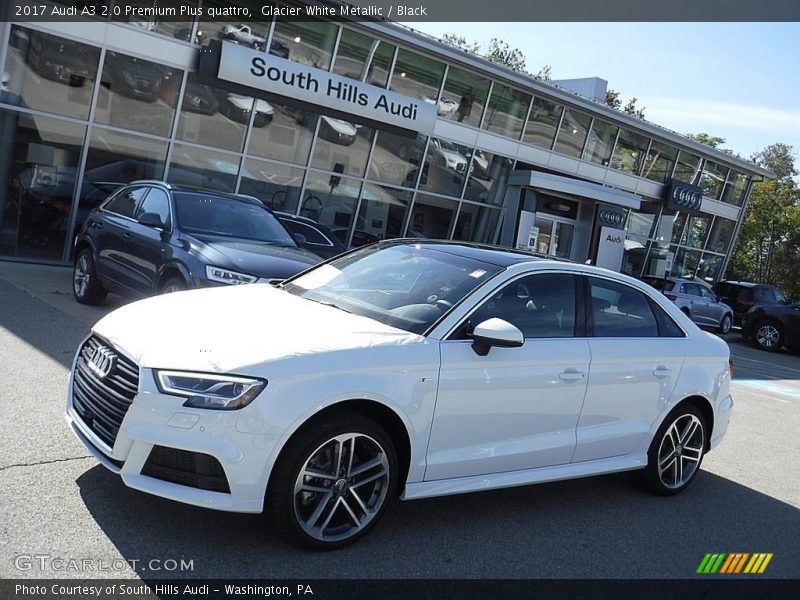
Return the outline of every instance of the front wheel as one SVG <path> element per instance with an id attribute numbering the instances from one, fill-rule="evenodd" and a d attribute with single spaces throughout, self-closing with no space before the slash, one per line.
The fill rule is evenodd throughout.
<path id="1" fill-rule="evenodd" d="M 334 416 L 302 431 L 290 442 L 275 467 L 270 485 L 268 500 L 275 523 L 302 545 L 315 550 L 331 550 L 350 544 L 365 535 L 376 524 L 395 497 L 398 473 L 396 452 L 388 434 L 376 423 L 356 413 L 347 412 Z"/>
<path id="2" fill-rule="evenodd" d="M 99 305 L 105 300 L 107 293 L 98 279 L 95 268 L 94 260 L 90 249 L 86 248 L 79 252 L 75 260 L 73 275 L 73 294 L 78 303 L 89 305 Z"/>
<path id="3" fill-rule="evenodd" d="M 648 465 L 645 470 L 645 485 L 654 493 L 661 495 L 674 495 L 686 488 L 699 471 L 706 448 L 706 433 L 705 420 L 701 412 L 692 404 L 684 404 L 670 414 L 659 429 L 648 451 Z"/>
<path id="4" fill-rule="evenodd" d="M 719 326 L 719 333 L 725 334 L 729 333 L 732 325 L 732 320 L 730 315 L 726 314 L 722 319 Z"/>
<path id="5" fill-rule="evenodd" d="M 188 286 L 183 278 L 177 276 L 173 276 L 168 279 L 163 285 L 160 290 L 160 294 L 167 294 L 187 290 Z"/>
<path id="6" fill-rule="evenodd" d="M 763 350 L 774 352 L 779 350 L 782 346 L 784 341 L 782 331 L 776 322 L 768 321 L 762 321 L 756 328 L 754 338 L 756 345 Z"/>

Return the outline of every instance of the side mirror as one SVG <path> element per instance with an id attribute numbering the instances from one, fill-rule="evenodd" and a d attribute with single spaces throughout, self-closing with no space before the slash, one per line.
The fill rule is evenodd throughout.
<path id="1" fill-rule="evenodd" d="M 165 229 L 165 224 L 161 220 L 160 216 L 155 213 L 150 213 L 146 212 L 141 215 L 138 219 L 138 223 L 150 227 L 157 229 Z"/>
<path id="2" fill-rule="evenodd" d="M 472 349 L 480 356 L 485 356 L 493 346 L 510 348 L 523 346 L 524 340 L 524 335 L 519 329 L 507 321 L 497 318 L 491 318 L 482 322 L 475 327 L 472 333 L 473 340 Z"/>
<path id="3" fill-rule="evenodd" d="M 307 239 L 303 234 L 299 233 L 293 233 L 292 236 L 298 246 L 303 246 L 307 243 Z"/>

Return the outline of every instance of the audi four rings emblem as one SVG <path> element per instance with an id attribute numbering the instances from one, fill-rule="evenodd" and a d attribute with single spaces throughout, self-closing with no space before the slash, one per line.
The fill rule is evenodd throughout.
<path id="1" fill-rule="evenodd" d="M 99 345 L 94 350 L 88 361 L 89 368 L 100 378 L 105 378 L 111 371 L 115 364 L 117 356 L 107 347 Z"/>
<path id="2" fill-rule="evenodd" d="M 599 214 L 600 220 L 610 225 L 614 225 L 621 228 L 625 218 L 624 214 L 619 212 L 607 209 L 601 209 Z"/>
<path id="3" fill-rule="evenodd" d="M 675 203 L 680 206 L 692 210 L 700 209 L 699 208 L 702 202 L 702 195 L 695 191 L 679 186 L 672 189 L 672 198 Z"/>

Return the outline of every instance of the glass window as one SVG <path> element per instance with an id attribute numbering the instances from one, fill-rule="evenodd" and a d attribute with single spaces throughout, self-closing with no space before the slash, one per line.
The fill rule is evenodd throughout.
<path id="1" fill-rule="evenodd" d="M 537 338 L 561 338 L 574 337 L 576 317 L 575 288 L 575 277 L 571 275 L 554 273 L 528 276 L 508 284 L 479 307 L 469 318 L 469 327 L 473 328 L 482 322 L 491 318 L 497 318 L 507 321 L 520 329 L 526 339 Z"/>
<path id="2" fill-rule="evenodd" d="M 390 89 L 399 93 L 413 98 L 426 100 L 435 103 L 438 97 L 444 71 L 443 63 L 402 48 L 398 50 L 396 62 L 391 82 Z"/>
<path id="3" fill-rule="evenodd" d="M 133 218 L 136 210 L 137 205 L 147 193 L 148 188 L 144 187 L 138 187 L 125 190 L 113 196 L 107 203 L 103 205 L 103 210 L 107 211 L 126 218 Z"/>
<path id="4" fill-rule="evenodd" d="M 717 216 L 714 219 L 708 239 L 705 246 L 707 250 L 720 253 L 725 253 L 732 237 L 735 224 L 735 221 Z"/>
<path id="5" fill-rule="evenodd" d="M 496 229 L 500 216 L 500 210 L 485 206 L 462 202 L 459 211 L 452 238 L 456 240 L 468 241 L 491 244 L 495 243 L 496 237 Z"/>
<path id="6" fill-rule="evenodd" d="M 13 25 L 11 29 L 5 68 L 8 79 L 8 102 L 39 110 L 84 119 L 88 118 L 101 49 L 60 37 Z"/>
<path id="7" fill-rule="evenodd" d="M 678 213 L 673 216 L 673 222 L 671 234 L 671 241 L 677 244 L 683 239 L 685 239 L 683 234 L 687 219 L 687 213 Z"/>
<path id="8" fill-rule="evenodd" d="M 714 199 L 719 199 L 723 187 L 728 174 L 728 168 L 711 161 L 705 160 L 700 180 L 699 185 L 703 190 L 704 196 Z"/>
<path id="9" fill-rule="evenodd" d="M 671 177 L 674 165 L 678 155 L 678 149 L 667 145 L 657 141 L 653 140 L 647 155 L 642 175 L 646 178 L 661 183 L 665 182 Z"/>
<path id="10" fill-rule="evenodd" d="M 260 50 L 265 50 L 270 23 L 266 22 L 243 21 L 241 22 L 224 19 L 210 19 L 204 18 L 199 21 L 195 39 L 196 43 L 203 44 L 211 40 L 227 40 L 248 47 Z M 203 0 L 204 16 L 208 15 L 210 10 L 219 10 L 231 6 L 226 0 Z M 187 32 L 181 31 L 179 35 L 174 36 L 184 39 L 191 33 L 191 29 Z M 251 14 L 260 14 L 258 10 L 251 10 Z"/>
<path id="11" fill-rule="evenodd" d="M 513 159 L 479 150 L 474 150 L 469 168 L 469 176 L 464 195 L 464 199 L 495 205 L 502 205 L 506 189 L 506 185 L 513 166 Z"/>
<path id="12" fill-rule="evenodd" d="M 177 131 L 177 137 L 181 140 L 234 151 L 241 151 L 249 117 L 253 107 L 253 99 L 226 91 L 221 88 L 200 83 L 195 73 L 189 73 L 183 97 Z M 268 112 L 272 110 L 271 106 L 262 99 L 257 110 L 261 112 Z"/>
<path id="13" fill-rule="evenodd" d="M 0 254 L 13 256 L 60 260 L 64 250 L 73 204 L 79 159 L 85 136 L 84 126 L 45 117 L 0 110 Z"/>
<path id="14" fill-rule="evenodd" d="M 135 219 L 139 219 L 144 213 L 152 213 L 158 215 L 162 224 L 169 228 L 171 222 L 170 215 L 170 202 L 168 194 L 159 188 L 152 187 L 144 200 L 140 205 L 134 216 Z"/>
<path id="15" fill-rule="evenodd" d="M 704 243 L 708 232 L 708 228 L 710 221 L 710 216 L 706 215 L 694 215 L 689 218 L 688 224 L 682 238 L 682 244 L 686 245 L 693 248 L 703 248 Z"/>
<path id="16" fill-rule="evenodd" d="M 167 143 L 134 135 L 111 131 L 95 126 L 90 140 L 79 203 L 77 225 L 81 225 L 90 211 L 100 204 L 108 195 L 121 186 L 136 180 L 162 178 L 167 150 Z"/>
<path id="17" fill-rule="evenodd" d="M 285 105 L 270 102 L 274 117 L 262 127 L 254 127 L 250 135 L 247 152 L 252 155 L 303 165 L 307 164 L 310 150 L 316 126 L 317 114 Z"/>
<path id="18" fill-rule="evenodd" d="M 619 128 L 615 125 L 596 119 L 595 119 L 592 125 L 584 151 L 583 159 L 600 164 L 604 166 L 608 166 L 610 161 Z"/>
<path id="19" fill-rule="evenodd" d="M 303 180 L 304 170 L 286 165 L 248 158 L 245 161 L 241 179 L 239 192 L 259 198 L 265 205 L 274 210 L 292 213 L 296 212 Z"/>
<path id="20" fill-rule="evenodd" d="M 418 188 L 455 197 L 460 197 L 464 185 L 469 164 L 469 157 L 473 149 L 438 138 L 430 138 L 421 177 Z"/>
<path id="21" fill-rule="evenodd" d="M 594 337 L 655 337 L 659 336 L 658 323 L 650 307 L 650 303 L 644 294 L 637 290 L 626 285 L 615 282 L 589 277 L 591 295 L 592 313 L 594 325 Z"/>
<path id="22" fill-rule="evenodd" d="M 458 206 L 457 201 L 419 193 L 416 196 L 406 235 L 407 237 L 441 239 L 448 239 L 452 228 Z"/>
<path id="23" fill-rule="evenodd" d="M 384 88 L 387 86 L 389 73 L 396 47 L 388 43 L 348 29 L 343 29 L 341 35 L 333 70 L 334 73 Z"/>
<path id="24" fill-rule="evenodd" d="M 520 139 L 525 124 L 525 120 L 532 96 L 523 92 L 495 82 L 491 94 L 482 126 L 484 129 L 516 139 Z"/>
<path id="25" fill-rule="evenodd" d="M 633 210 L 629 211 L 626 229 L 629 234 L 643 238 L 650 238 L 655 220 L 662 203 L 650 200 L 644 200 L 638 210 Z"/>
<path id="26" fill-rule="evenodd" d="M 691 153 L 684 150 L 680 150 L 673 177 L 681 181 L 692 184 L 696 184 L 698 180 L 700 172 L 701 160 L 700 156 Z"/>
<path id="27" fill-rule="evenodd" d="M 649 138 L 639 134 L 624 129 L 620 129 L 616 145 L 611 161 L 612 168 L 618 169 L 636 175 L 640 175 L 644 163 L 649 143 Z"/>
<path id="28" fill-rule="evenodd" d="M 723 259 L 725 257 L 712 254 L 704 253 L 697 269 L 697 276 L 709 282 L 716 282 L 721 276 L 721 271 Z"/>
<path id="29" fill-rule="evenodd" d="M 347 244 L 350 233 L 354 220 L 357 199 L 361 189 L 361 182 L 354 179 L 333 174 L 309 171 L 307 175 L 306 191 L 300 205 L 299 214 L 327 226 L 343 244 Z"/>
<path id="30" fill-rule="evenodd" d="M 240 163 L 240 158 L 234 155 L 218 152 L 204 148 L 199 148 L 182 144 L 175 143 L 168 172 L 168 181 L 177 184 L 213 190 L 229 192 L 234 192 Z"/>
<path id="31" fill-rule="evenodd" d="M 439 99 L 437 111 L 438 115 L 442 117 L 476 127 L 479 127 L 489 90 L 490 84 L 489 80 L 467 71 L 451 66 L 448 72 L 441 98 Z"/>
<path id="32" fill-rule="evenodd" d="M 138 58 L 110 51 L 106 52 L 95 116 L 95 122 L 163 136 L 169 136 L 174 115 L 182 74 L 179 70 Z"/>
<path id="33" fill-rule="evenodd" d="M 415 187 L 427 140 L 427 136 L 420 134 L 403 135 L 386 131 L 379 131 L 370 162 L 368 177 L 375 180 L 386 183 L 411 187 Z"/>
<path id="34" fill-rule="evenodd" d="M 356 176 L 363 176 L 366 166 L 375 130 L 370 127 L 324 115 L 319 116 L 319 127 L 312 157 L 312 166 L 316 168 Z"/>
<path id="35" fill-rule="evenodd" d="M 676 249 L 673 245 L 670 250 L 675 252 L 675 256 L 672 271 L 672 275 L 678 277 L 694 277 L 698 268 L 701 255 L 700 251 L 690 250 L 683 248 Z"/>
<path id="36" fill-rule="evenodd" d="M 356 247 L 384 239 L 401 237 L 411 199 L 412 192 L 393 188 L 365 183 L 363 188 L 360 207 L 351 246 Z"/>
<path id="37" fill-rule="evenodd" d="M 296 20 L 278 20 L 275 25 L 272 42 L 270 48 L 270 53 L 297 62 L 325 70 L 329 69 L 337 34 L 338 26 L 334 23 L 304 16 L 302 21 Z"/>
<path id="38" fill-rule="evenodd" d="M 190 41 L 191 35 L 191 18 L 187 21 L 177 21 L 173 18 L 163 20 L 155 16 L 151 17 L 132 14 L 126 15 L 120 1 L 116 3 L 119 14 L 111 16 L 114 21 L 125 22 L 143 30 L 164 35 L 184 41 Z M 164 4 L 158 0 L 126 0 L 125 5 L 142 9 L 152 9 Z M 198 4 L 197 0 L 183 0 L 178 4 L 196 8 Z M 216 4 L 218 8 L 223 5 L 213 0 L 204 0 L 204 5 Z M 83 1 L 78 6 L 92 5 L 96 6 L 100 3 L 95 1 L 89 2 Z M 104 0 L 106 5 L 110 4 L 110 0 Z M 102 14 L 98 8 L 95 13 Z"/>
<path id="39" fill-rule="evenodd" d="M 563 106 L 554 103 L 536 96 L 533 102 L 523 138 L 524 143 L 536 145 L 547 149 L 551 149 L 563 110 Z"/>
<path id="40" fill-rule="evenodd" d="M 585 143 L 589 127 L 591 123 L 591 118 L 587 115 L 571 109 L 565 108 L 563 118 L 559 130 L 554 150 L 567 155 L 575 157 L 580 157 Z"/>
<path id="41" fill-rule="evenodd" d="M 721 200 L 724 202 L 738 206 L 742 205 L 749 180 L 749 177 L 741 173 L 731 170 L 728 180 L 725 186 Z"/>

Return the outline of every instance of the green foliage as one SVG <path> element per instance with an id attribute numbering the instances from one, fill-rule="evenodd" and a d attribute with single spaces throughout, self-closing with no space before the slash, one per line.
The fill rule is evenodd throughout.
<path id="1" fill-rule="evenodd" d="M 611 89 L 607 89 L 606 94 L 606 104 L 610 107 L 619 110 L 622 104 L 622 103 L 619 97 L 620 93 L 615 90 Z"/>
<path id="2" fill-rule="evenodd" d="M 689 133 L 687 137 L 701 143 L 709 146 L 716 149 L 717 147 L 726 143 L 725 139 L 717 136 L 713 136 L 707 133 L 701 133 L 693 134 Z"/>
<path id="3" fill-rule="evenodd" d="M 637 98 L 633 96 L 623 108 L 623 112 L 637 117 L 641 119 L 646 118 L 644 113 L 645 107 L 636 107 Z"/>
<path id="4" fill-rule="evenodd" d="M 456 48 L 484 56 L 492 62 L 504 65 L 517 72 L 525 74 L 531 74 L 526 71 L 526 59 L 522 51 L 516 48 L 512 48 L 505 42 L 497 38 L 492 38 L 486 49 L 482 48 L 481 44 L 475 41 L 468 41 L 465 37 L 451 33 L 446 33 L 442 36 L 441 41 Z M 532 77 L 547 81 L 551 81 L 551 68 L 548 64 Z"/>

